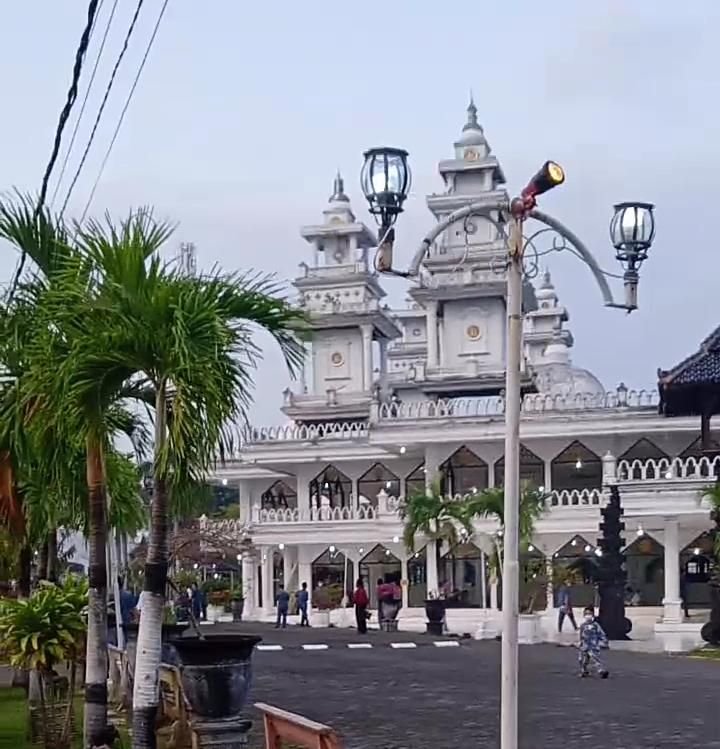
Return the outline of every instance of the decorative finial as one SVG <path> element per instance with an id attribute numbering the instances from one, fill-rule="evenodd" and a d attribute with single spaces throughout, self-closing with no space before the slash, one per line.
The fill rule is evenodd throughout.
<path id="1" fill-rule="evenodd" d="M 549 289 L 553 288 L 550 271 L 547 267 L 545 271 L 544 270 L 541 286 L 541 288 L 545 289 Z"/>
<path id="2" fill-rule="evenodd" d="M 344 181 L 338 169 L 333 184 L 333 194 L 329 197 L 329 202 L 350 202 L 348 197 L 344 194 Z"/>
<path id="3" fill-rule="evenodd" d="M 468 116 L 467 121 L 463 128 L 463 132 L 471 129 L 483 131 L 477 119 L 477 108 L 474 103 L 474 98 L 471 90 L 470 95 L 470 101 L 466 111 Z"/>

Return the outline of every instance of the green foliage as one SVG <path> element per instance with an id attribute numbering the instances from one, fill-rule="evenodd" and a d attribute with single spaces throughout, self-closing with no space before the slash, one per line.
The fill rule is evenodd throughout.
<path id="1" fill-rule="evenodd" d="M 83 650 L 86 632 L 85 609 L 87 598 L 87 585 L 78 579 L 71 578 L 62 586 L 43 582 L 29 599 L 16 600 L 6 599 L 0 607 L 0 638 L 2 651 L 12 666 L 44 672 L 52 670 L 56 664 L 65 661 L 74 661 Z"/>
<path id="2" fill-rule="evenodd" d="M 404 524 L 403 539 L 407 550 L 414 553 L 416 537 L 421 534 L 431 541 L 446 541 L 452 546 L 457 545 L 459 529 L 467 526 L 468 518 L 463 501 L 452 497 L 447 497 L 441 492 L 440 481 L 437 479 L 432 482 L 429 491 L 412 493 L 401 506 L 400 515 Z"/>

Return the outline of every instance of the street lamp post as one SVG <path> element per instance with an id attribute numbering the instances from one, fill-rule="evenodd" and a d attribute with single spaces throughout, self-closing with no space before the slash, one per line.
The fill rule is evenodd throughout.
<path id="1" fill-rule="evenodd" d="M 523 333 L 522 290 L 525 252 L 529 241 L 524 238 L 523 227 L 528 217 L 537 220 L 561 237 L 563 244 L 552 249 L 569 249 L 586 264 L 594 275 L 606 306 L 624 309 L 629 312 L 637 308 L 637 288 L 640 267 L 653 241 L 655 226 L 652 203 L 617 203 L 610 228 L 611 239 L 616 251 L 616 257 L 623 267 L 625 298 L 623 303 L 616 302 L 602 270 L 592 254 L 577 236 L 559 221 L 536 209 L 537 196 L 562 183 L 566 175 L 558 164 L 548 161 L 509 205 L 503 200 L 492 206 L 485 202 L 471 204 L 452 213 L 436 225 L 423 239 L 407 272 L 392 269 L 392 245 L 395 233 L 390 228 L 407 194 L 394 194 L 389 202 L 392 212 L 392 222 L 378 221 L 381 225 L 379 245 L 375 263 L 376 270 L 406 277 L 417 276 L 424 259 L 436 238 L 451 225 L 477 214 L 495 224 L 499 235 L 507 238 L 507 256 L 504 269 L 507 274 L 507 337 L 505 401 L 505 459 L 504 492 L 505 520 L 503 558 L 502 651 L 500 749 L 518 749 L 518 636 L 519 614 L 519 514 L 520 488 L 519 469 L 521 394 L 520 383 Z M 381 214 L 377 207 L 385 198 L 373 191 L 383 186 L 382 179 L 369 179 L 364 175 L 362 185 L 372 213 Z M 383 148 L 366 152 L 363 175 L 372 174 L 372 165 Z M 509 213 L 509 234 L 505 232 L 505 218 Z M 498 222 L 490 216 L 493 210 L 501 217 Z M 402 162 L 409 176 L 405 151 Z M 398 153 L 399 149 L 387 149 L 390 155 Z M 409 187 L 409 178 L 404 184 Z"/>

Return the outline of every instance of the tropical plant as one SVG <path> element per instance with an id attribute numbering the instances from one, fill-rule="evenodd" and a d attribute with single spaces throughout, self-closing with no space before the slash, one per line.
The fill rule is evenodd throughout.
<path id="1" fill-rule="evenodd" d="M 713 536 L 713 547 L 714 561 L 711 581 L 716 588 L 720 589 L 720 483 L 716 483 L 705 487 L 701 490 L 701 499 L 703 499 L 711 506 L 710 517 L 714 525 L 714 527 L 711 532 Z"/>
<path id="2" fill-rule="evenodd" d="M 292 368 L 300 362 L 301 350 L 294 332 L 304 318 L 277 295 L 278 287 L 268 277 L 225 275 L 219 272 L 191 278 L 161 260 L 156 251 L 169 235 L 168 226 L 154 222 L 148 213 L 137 213 L 118 226 L 93 222 L 79 232 L 78 243 L 92 273 L 91 309 L 84 293 L 76 294 L 84 313 L 74 312 L 64 330 L 71 329 L 76 345 L 67 354 L 61 379 L 69 383 L 79 422 L 97 423 L 88 406 L 104 401 L 104 393 L 116 398 L 124 394 L 143 398 L 151 404 L 154 423 L 153 495 L 149 542 L 144 579 L 145 593 L 138 642 L 134 700 L 135 746 L 149 744 L 157 701 L 157 671 L 160 661 L 160 629 L 168 567 L 171 506 L 188 486 L 201 484 L 218 457 L 223 457 L 232 443 L 227 427 L 245 417 L 250 400 L 251 372 L 260 352 L 251 340 L 250 323 L 265 329 L 275 337 Z M 66 310 L 76 304 L 65 295 Z"/>
<path id="3" fill-rule="evenodd" d="M 404 523 L 403 536 L 404 543 L 409 552 L 414 552 L 417 538 L 420 534 L 430 542 L 428 547 L 433 555 L 436 566 L 440 547 L 444 543 L 449 544 L 451 556 L 459 542 L 461 531 L 466 531 L 465 536 L 472 532 L 471 519 L 466 510 L 466 498 L 448 496 L 443 493 L 440 478 L 435 478 L 426 490 L 412 493 L 400 506 L 400 516 Z M 428 590 L 428 598 L 434 598 L 440 595 L 439 591 Z"/>
<path id="4" fill-rule="evenodd" d="M 491 580 L 495 584 L 502 576 L 505 524 L 505 493 L 502 487 L 486 489 L 466 496 L 464 501 L 465 527 L 471 527 L 476 518 L 489 518 L 495 520 L 500 527 L 493 537 L 493 552 L 487 557 Z M 527 549 L 531 543 L 536 521 L 546 512 L 546 494 L 524 482 L 520 489 L 519 512 L 519 541 L 521 549 Z M 526 561 L 525 577 L 531 577 L 540 573 L 540 568 L 536 561 Z M 532 608 L 533 600 L 532 596 L 526 604 L 525 609 Z"/>
<path id="5" fill-rule="evenodd" d="M 39 704 L 43 738 L 46 749 L 63 749 L 70 746 L 77 662 L 83 652 L 86 630 L 87 584 L 82 580 L 70 577 L 62 587 L 49 583 L 42 583 L 30 598 L 14 600 L 8 598 L 0 606 L 0 647 L 12 666 L 34 671 L 39 679 Z M 55 667 L 62 662 L 69 662 L 68 691 L 62 706 L 58 704 L 58 692 Z M 61 721 L 57 720 L 59 709 L 63 712 Z"/>

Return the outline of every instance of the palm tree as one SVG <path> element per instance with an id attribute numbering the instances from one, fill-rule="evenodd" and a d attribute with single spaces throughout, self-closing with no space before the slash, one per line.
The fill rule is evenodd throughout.
<path id="1" fill-rule="evenodd" d="M 157 250 L 171 232 L 165 225 L 155 223 L 149 213 L 140 213 L 119 224 L 91 222 L 80 234 L 79 243 L 95 274 L 98 329 L 86 314 L 85 345 L 78 348 L 69 367 L 76 373 L 74 393 L 83 402 L 96 390 L 94 371 L 124 382 L 125 392 L 152 398 L 154 429 L 153 493 L 148 554 L 145 567 L 142 615 L 139 629 L 133 699 L 134 747 L 151 746 L 158 698 L 157 673 L 160 662 L 162 614 L 165 602 L 172 506 L 189 487 L 203 482 L 218 457 L 222 457 L 233 444 L 228 427 L 246 417 L 252 381 L 252 370 L 260 352 L 251 339 L 250 325 L 266 329 L 278 342 L 292 370 L 301 363 L 302 349 L 295 334 L 304 321 L 303 315 L 278 296 L 278 287 L 268 277 L 227 275 L 216 271 L 206 276 L 190 277 L 160 260 Z"/>
<path id="2" fill-rule="evenodd" d="M 410 495 L 400 507 L 400 515 L 404 524 L 403 537 L 404 543 L 409 552 L 414 552 L 417 538 L 420 534 L 431 543 L 427 546 L 435 556 L 436 566 L 440 547 L 443 543 L 447 543 L 452 551 L 458 545 L 460 532 L 463 528 L 470 532 L 469 520 L 463 499 L 447 496 L 442 491 L 440 478 L 435 478 L 425 492 L 419 491 Z M 428 597 L 435 593 L 428 590 Z"/>
<path id="3" fill-rule="evenodd" d="M 499 525 L 498 533 L 493 537 L 493 553 L 489 558 L 490 580 L 494 585 L 501 579 L 503 562 L 503 542 L 505 526 L 505 499 L 504 488 L 495 486 L 466 496 L 464 504 L 464 524 L 471 527 L 477 518 L 494 519 Z M 519 538 L 521 547 L 526 547 L 531 543 L 536 522 L 546 511 L 546 496 L 537 489 L 525 483 L 521 486 L 519 509 Z"/>

